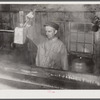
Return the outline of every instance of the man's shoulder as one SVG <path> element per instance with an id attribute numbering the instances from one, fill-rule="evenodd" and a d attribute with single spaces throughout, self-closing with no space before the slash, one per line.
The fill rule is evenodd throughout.
<path id="1" fill-rule="evenodd" d="M 60 40 L 58 39 L 55 44 L 55 45 L 59 50 L 57 51 L 65 50 L 66 49 L 66 45 Z"/>
<path id="2" fill-rule="evenodd" d="M 62 46 L 64 46 L 64 43 L 59 39 L 57 39 L 57 43 Z"/>
<path id="3" fill-rule="evenodd" d="M 44 47 L 44 46 L 46 42 L 40 42 L 42 43 L 38 44 L 38 47 Z"/>

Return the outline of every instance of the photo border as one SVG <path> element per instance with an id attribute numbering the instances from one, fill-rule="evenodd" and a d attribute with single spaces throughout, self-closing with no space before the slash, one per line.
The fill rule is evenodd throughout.
<path id="1" fill-rule="evenodd" d="M 47 100 L 52 100 L 50 99 L 56 100 L 66 100 L 64 99 L 69 100 L 99 100 L 100 98 L 100 90 L 1 90 L 0 93 L 0 99 L 3 100 L 1 99 L 6 100 L 12 100 L 10 99 L 17 100 L 21 100 L 19 99 L 28 100 L 42 100 L 40 99 Z M 63 1 L 59 0 L 47 0 L 49 1 L 45 0 L 28 0 L 30 1 L 26 0 L 8 0 L 10 1 L 6 0 L 0 0 L 1 5 L 2 4 L 1 2 L 5 3 L 4 4 L 8 2 L 8 3 L 15 2 L 15 3 L 18 2 L 23 2 L 21 3 L 28 2 L 39 2 L 37 3 L 42 2 L 42 3 L 47 2 L 54 2 L 52 3 L 56 2 L 54 3 L 63 2 L 76 2 L 74 3 L 81 2 L 86 2 L 86 3 L 91 1 L 91 3 L 95 2 L 96 3 L 100 2 L 99 0 L 94 0 L 96 1 L 92 0 L 61 0 Z M 48 97 L 49 99 L 47 99 Z M 40 95 L 37 95 L 38 94 Z M 61 95 L 62 94 L 64 95 Z"/>

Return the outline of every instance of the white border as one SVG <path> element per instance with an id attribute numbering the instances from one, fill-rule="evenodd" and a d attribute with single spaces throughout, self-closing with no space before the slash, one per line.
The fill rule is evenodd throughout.
<path id="1" fill-rule="evenodd" d="M 37 1 L 31 2 L 33 1 L 26 2 L 22 1 L 24 2 L 17 1 L 13 2 L 0 2 L 0 4 L 100 4 L 100 1 L 94 1 L 88 2 L 88 0 L 86 2 L 80 1 L 81 2 L 77 1 L 75 2 L 71 1 L 73 2 L 67 1 L 52 1 L 54 2 L 50 1 L 46 2 L 45 1 L 41 2 L 40 1 L 36 2 Z"/>
<path id="2" fill-rule="evenodd" d="M 75 98 L 100 98 L 100 90 L 1 90 L 0 93 L 0 99 L 15 99 L 13 98 L 18 99 L 22 99 L 20 98 L 24 99 L 28 99 L 30 98 L 34 99 L 32 98 L 36 99 L 35 98 L 39 99 L 48 98 L 48 99 L 53 98 L 68 98 L 66 99 L 70 98 L 74 99 Z M 15 1 L 17 2 L 0 2 L 0 4 L 65 4 L 63 5 L 68 4 L 100 4 L 100 2 L 98 1 L 84 2 L 80 1 L 82 2 L 68 2 L 70 1 L 64 2 L 66 1 L 62 2 L 57 2 L 59 1 L 53 2 L 48 2 L 50 1 L 46 2 L 30 2 L 32 1 L 26 2 L 21 2 L 17 1 L 19 2 Z"/>
<path id="3" fill-rule="evenodd" d="M 54 99 L 59 98 L 60 100 L 60 98 L 64 99 L 62 98 L 68 98 L 66 99 L 71 98 L 69 99 L 82 98 L 82 99 L 85 98 L 83 99 L 88 98 L 100 98 L 100 91 L 94 90 L 1 90 L 0 93 L 0 99 L 10 99 L 14 98 L 19 99 L 31 99 L 32 98 L 37 99 L 35 98 L 39 99 L 46 98 L 51 99 L 56 98 Z M 52 92 L 49 92 L 50 91 Z M 54 92 L 56 93 L 53 93 Z"/>

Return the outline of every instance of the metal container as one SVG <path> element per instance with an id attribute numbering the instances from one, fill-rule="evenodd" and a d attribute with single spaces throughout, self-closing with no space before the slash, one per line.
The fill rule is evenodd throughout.
<path id="1" fill-rule="evenodd" d="M 84 59 L 80 57 L 81 58 L 76 58 L 78 59 L 73 60 L 71 68 L 72 71 L 77 72 L 84 73 L 88 73 L 88 67 L 86 63 L 85 59 Z"/>

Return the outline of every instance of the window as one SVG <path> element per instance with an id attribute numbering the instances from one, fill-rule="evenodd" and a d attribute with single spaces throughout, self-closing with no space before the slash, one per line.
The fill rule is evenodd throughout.
<path id="1" fill-rule="evenodd" d="M 93 54 L 93 46 L 94 42 L 93 37 L 93 32 L 91 31 L 91 27 L 92 27 L 91 23 L 83 23 L 73 22 L 69 22 L 70 24 L 69 23 L 70 32 L 70 36 L 69 43 L 71 44 L 68 44 L 72 46 L 69 46 L 70 53 L 71 52 L 75 51 L 74 52 L 86 53 Z"/>

